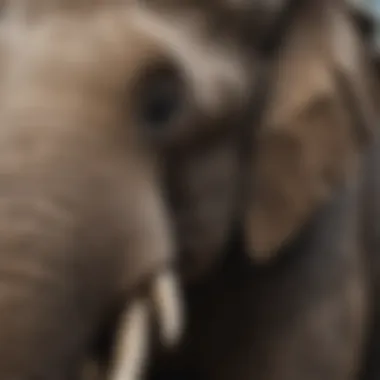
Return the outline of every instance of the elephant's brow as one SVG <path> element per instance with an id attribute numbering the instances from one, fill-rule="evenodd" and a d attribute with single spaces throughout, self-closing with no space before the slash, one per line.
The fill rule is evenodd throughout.
<path id="1" fill-rule="evenodd" d="M 1 29 L 6 41 L 10 42 L 14 47 L 34 53 L 32 55 L 41 54 L 50 55 L 56 51 L 61 51 L 60 55 L 69 54 L 68 57 L 74 58 L 77 53 L 83 57 L 88 53 L 93 53 L 99 50 L 99 46 L 115 46 L 121 47 L 125 39 L 130 39 L 131 31 L 129 26 L 129 19 L 133 17 L 129 7 L 125 6 L 116 9 L 111 6 L 100 8 L 93 7 L 91 12 L 89 7 L 89 12 L 67 12 L 59 10 L 45 13 L 39 11 L 31 16 L 27 15 L 27 21 L 23 22 L 22 12 L 17 13 L 16 17 L 10 18 L 10 22 L 3 23 Z M 30 0 L 31 4 L 35 1 L 41 0 Z M 5 19 L 9 16 L 5 14 Z"/>
<path id="2" fill-rule="evenodd" d="M 0 9 L 3 14 L 7 14 L 20 15 L 29 19 L 29 20 L 38 19 L 39 17 L 51 14 L 64 13 L 68 12 L 73 13 L 80 13 L 84 14 L 106 9 L 111 9 L 115 7 L 127 7 L 125 6 L 136 4 L 136 0 L 11 0 L 13 1 L 0 0 Z"/>

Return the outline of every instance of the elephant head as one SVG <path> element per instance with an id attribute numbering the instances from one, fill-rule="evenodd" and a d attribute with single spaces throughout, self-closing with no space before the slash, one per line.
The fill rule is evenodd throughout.
<path id="1" fill-rule="evenodd" d="M 0 24 L 1 76 L 0 105 L 0 327 L 0 377 L 6 379 L 74 379 L 77 370 L 103 326 L 114 318 L 119 325 L 112 379 L 130 379 L 139 375 L 146 350 L 150 308 L 155 312 L 163 344 L 177 341 L 181 330 L 180 298 L 173 268 L 174 235 L 171 226 L 171 213 L 166 203 L 162 184 L 168 151 L 182 148 L 189 139 L 196 139 L 207 127 L 210 134 L 221 128 L 220 120 L 239 109 L 244 99 L 247 71 L 241 58 L 220 46 L 211 51 L 201 43 L 202 39 L 191 33 L 192 22 L 159 15 L 138 4 L 115 1 L 52 1 L 30 0 L 8 2 L 3 6 Z"/>

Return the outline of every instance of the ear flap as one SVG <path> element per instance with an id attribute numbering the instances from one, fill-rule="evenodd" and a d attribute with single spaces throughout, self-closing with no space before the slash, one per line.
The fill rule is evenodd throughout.
<path id="1" fill-rule="evenodd" d="M 329 2 L 317 0 L 297 14 L 286 37 L 275 68 L 276 78 L 271 98 L 255 137 L 256 150 L 252 170 L 252 185 L 244 222 L 246 242 L 249 253 L 253 259 L 264 260 L 274 255 L 277 250 L 295 236 L 317 208 L 332 195 L 334 189 L 342 183 L 356 162 L 363 138 L 369 136 L 375 116 L 375 106 L 369 86 L 367 67 L 360 55 L 360 44 L 350 26 L 349 19 L 344 17 L 342 10 L 328 6 Z M 353 112 L 361 117 L 358 123 L 353 123 Z"/>

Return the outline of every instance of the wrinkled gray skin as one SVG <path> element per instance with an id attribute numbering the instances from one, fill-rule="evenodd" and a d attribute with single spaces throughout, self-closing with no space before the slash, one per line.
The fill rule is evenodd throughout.
<path id="1" fill-rule="evenodd" d="M 2 55 L 0 103 L 0 379 L 43 380 L 75 379 L 80 366 L 106 323 L 137 294 L 144 294 L 146 285 L 159 273 L 172 263 L 173 242 L 168 215 L 161 192 L 163 149 L 181 140 L 178 131 L 195 136 L 200 132 L 192 126 L 214 125 L 210 122 L 226 105 L 240 104 L 244 70 L 231 54 L 205 50 L 192 42 L 185 28 L 181 35 L 171 23 L 132 5 L 84 2 L 11 2 L 8 9 L 4 9 L 0 29 Z M 182 107 L 173 106 L 169 88 L 169 116 L 160 123 L 150 119 L 149 97 L 161 88 L 160 67 L 169 67 L 169 75 Z M 159 74 L 155 81 L 143 75 L 150 70 Z M 175 75 L 181 71 L 182 80 Z"/>

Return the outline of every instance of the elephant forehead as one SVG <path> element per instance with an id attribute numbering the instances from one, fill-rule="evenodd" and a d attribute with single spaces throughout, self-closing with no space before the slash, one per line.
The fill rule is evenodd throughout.
<path id="1" fill-rule="evenodd" d="M 124 101 L 123 107 L 128 105 L 123 96 L 131 94 L 134 85 L 147 66 L 164 61 L 175 65 L 180 70 L 201 108 L 208 113 L 215 112 L 221 108 L 225 97 L 221 96 L 221 91 L 240 100 L 246 98 L 248 69 L 241 53 L 235 45 L 226 41 L 221 44 L 211 40 L 207 35 L 206 26 L 201 26 L 196 19 L 151 9 L 142 5 L 127 2 L 123 4 L 112 4 L 95 7 L 89 12 L 71 11 L 51 12 L 33 20 L 23 19 L 19 14 L 5 13 L 0 24 L 0 42 L 5 46 L 6 64 L 0 67 L 1 73 L 4 82 L 2 92 L 8 99 L 9 89 L 17 88 L 18 95 L 29 88 L 37 87 L 66 94 L 70 97 L 74 94 L 91 100 L 98 99 L 104 104 L 120 107 L 119 100 Z"/>
<path id="2" fill-rule="evenodd" d="M 161 54 L 163 48 L 132 24 L 133 15 L 128 8 L 122 8 L 118 11 L 106 9 L 88 14 L 75 14 L 69 13 L 53 14 L 29 23 L 14 19 L 7 20 L 2 27 L 3 36 L 8 46 L 7 52 L 9 63 L 7 67 L 7 76 L 14 80 L 28 84 L 45 82 L 55 84 L 59 83 L 60 87 L 76 84 L 77 88 L 87 84 L 92 86 L 92 91 L 99 89 L 115 89 L 115 85 L 122 84 L 124 88 L 133 77 L 139 67 L 143 65 L 145 60 L 149 60 Z"/>

